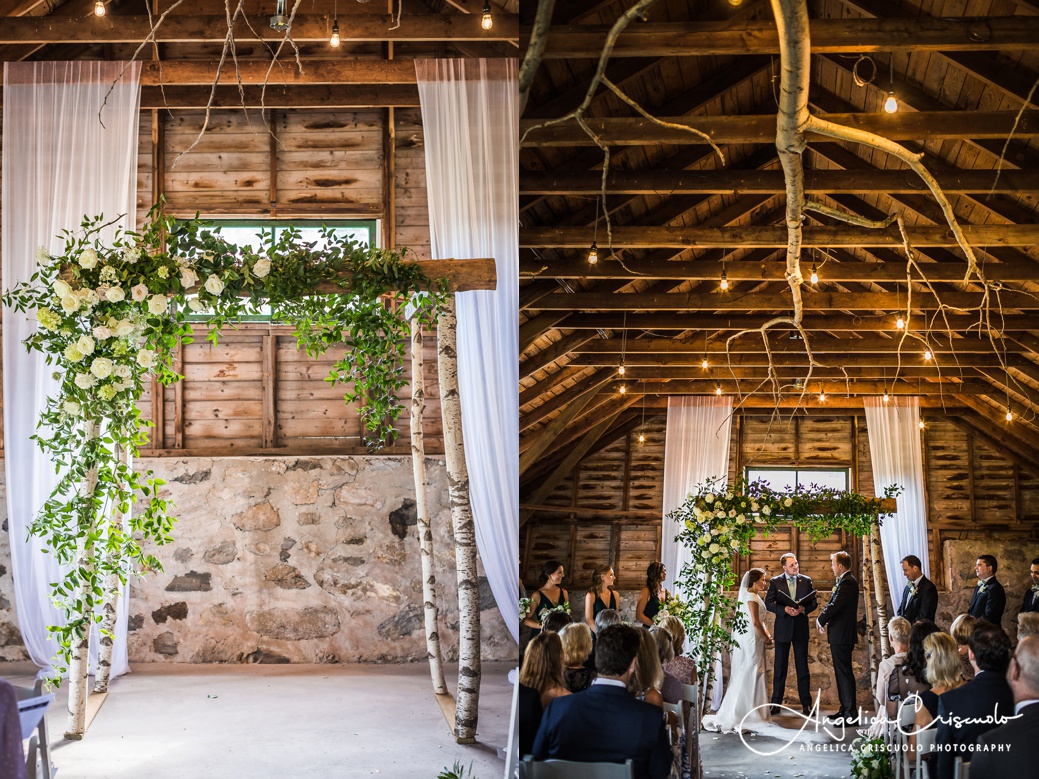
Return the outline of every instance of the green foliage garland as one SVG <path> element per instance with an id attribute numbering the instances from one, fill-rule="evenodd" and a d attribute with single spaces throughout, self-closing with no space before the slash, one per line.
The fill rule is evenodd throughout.
<path id="1" fill-rule="evenodd" d="M 70 567 L 64 579 L 54 584 L 54 598 L 66 622 L 50 628 L 60 645 L 55 682 L 66 670 L 74 640 L 102 618 L 99 612 L 105 579 L 113 573 L 124 584 L 128 576 L 162 569 L 159 560 L 143 551 L 149 542 L 159 546 L 172 540 L 172 505 L 160 495 L 163 482 L 150 471 L 139 473 L 120 459 L 119 449 L 135 458 L 146 437 L 137 403 L 151 374 L 165 385 L 178 379 L 172 361 L 178 343 L 192 343 L 191 313 L 210 313 L 208 338 L 215 342 L 222 326 L 270 302 L 276 318 L 291 323 L 308 354 L 319 355 L 335 344 L 346 343 L 346 356 L 335 364 L 327 380 L 347 384 L 346 401 L 360 401 L 368 446 L 376 450 L 395 437 L 394 423 L 403 409 L 396 393 L 407 384 L 402 363 L 411 328 L 399 311 L 410 300 L 421 323 L 432 323 L 444 294 L 443 284 L 432 284 L 402 252 L 370 248 L 326 229 L 320 249 L 290 229 L 260 251 L 231 244 L 199 219 L 180 221 L 164 218 L 157 206 L 140 232 L 119 231 L 108 244 L 100 238 L 109 226 L 102 217 L 84 219 L 78 231 L 65 231 L 63 253 L 53 257 L 43 248 L 37 251 L 38 269 L 29 281 L 3 294 L 4 305 L 35 316 L 39 329 L 24 342 L 29 350 L 42 352 L 60 386 L 47 400 L 33 439 L 53 461 L 66 464 L 60 482 L 30 526 L 30 533 L 43 538 L 60 563 Z M 310 294 L 322 282 L 348 289 L 350 294 Z"/>
<path id="2" fill-rule="evenodd" d="M 727 488 L 721 480 L 706 481 L 667 517 L 682 527 L 675 540 L 691 549 L 692 561 L 683 566 L 678 578 L 678 587 L 689 596 L 690 607 L 680 613 L 694 648 L 692 653 L 701 677 L 706 679 L 718 651 L 735 643 L 731 635 L 747 630 L 746 619 L 738 608 L 738 599 L 730 594 L 737 586 L 732 557 L 749 553 L 751 539 L 781 523 L 791 523 L 814 541 L 843 529 L 859 538 L 869 534 L 873 525 L 881 524 L 881 499 L 813 485 L 787 492 L 773 491 L 764 480 L 751 483 L 742 478 Z M 884 493 L 886 498 L 894 497 L 902 490 L 893 486 Z"/>

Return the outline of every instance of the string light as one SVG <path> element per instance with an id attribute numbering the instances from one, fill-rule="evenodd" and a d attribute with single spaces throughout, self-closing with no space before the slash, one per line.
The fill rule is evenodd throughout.
<path id="1" fill-rule="evenodd" d="M 484 4 L 482 12 L 481 25 L 482 29 L 489 30 L 493 27 L 493 22 L 490 4 L 489 1 Z"/>
<path id="2" fill-rule="evenodd" d="M 824 403 L 826 402 L 826 395 L 824 391 L 821 391 L 818 397 L 819 401 L 819 402 Z"/>
<path id="3" fill-rule="evenodd" d="M 898 108 L 898 102 L 895 96 L 894 90 L 893 73 L 893 52 L 890 59 L 889 82 L 889 92 L 884 104 L 884 110 L 890 114 L 897 112 Z"/>
<path id="4" fill-rule="evenodd" d="M 645 436 L 643 431 L 645 427 L 645 417 L 646 395 L 646 383 L 643 379 L 642 408 L 642 419 L 640 427 L 640 432 L 638 436 L 638 441 L 641 445 L 645 443 Z"/>
<path id="5" fill-rule="evenodd" d="M 622 326 L 622 345 L 620 359 L 620 363 L 618 369 L 618 375 L 623 377 L 626 373 L 625 361 L 626 345 L 626 316 L 627 312 L 625 311 L 623 315 Z M 624 391 L 622 388 L 622 395 Z"/>
<path id="6" fill-rule="evenodd" d="M 627 390 L 626 384 L 622 383 L 619 386 L 618 390 L 621 395 L 622 395 L 626 394 Z"/>
<path id="7" fill-rule="evenodd" d="M 921 419 L 918 424 L 919 429 L 923 430 L 924 428 L 925 430 L 925 422 Z"/>
<path id="8" fill-rule="evenodd" d="M 886 389 L 887 388 L 885 388 L 883 396 L 883 402 L 887 403 L 890 399 L 890 397 Z"/>
<path id="9" fill-rule="evenodd" d="M 898 330 L 902 330 L 905 329 L 905 321 L 902 315 L 898 315 L 895 325 Z"/>
<path id="10" fill-rule="evenodd" d="M 813 284 L 817 284 L 819 280 L 816 263 L 813 263 L 810 276 L 810 282 Z"/>
<path id="11" fill-rule="evenodd" d="M 587 258 L 589 265 L 595 265 L 598 261 L 598 254 L 596 242 L 598 221 L 599 205 L 600 198 L 597 195 L 596 202 L 595 219 L 593 229 L 593 239 Z"/>
<path id="12" fill-rule="evenodd" d="M 709 367 L 709 363 L 707 357 L 705 356 L 702 361 L 701 364 L 702 369 L 707 370 Z"/>
<path id="13" fill-rule="evenodd" d="M 102 17 L 106 15 L 106 10 L 105 3 L 101 0 L 96 0 L 94 7 L 94 14 L 99 17 Z"/>
<path id="14" fill-rule="evenodd" d="M 927 361 L 928 361 L 932 360 L 933 356 L 932 352 L 928 347 L 923 354 L 923 358 Z"/>
<path id="15" fill-rule="evenodd" d="M 722 388 L 719 382 L 716 386 L 715 394 L 720 396 L 722 393 Z"/>
<path id="16" fill-rule="evenodd" d="M 589 264 L 594 265 L 598 262 L 598 255 L 596 242 L 593 239 L 587 258 Z"/>
<path id="17" fill-rule="evenodd" d="M 619 366 L 618 371 L 618 375 L 623 376 L 626 374 L 626 368 L 622 362 Z"/>
<path id="18" fill-rule="evenodd" d="M 727 276 L 725 269 L 723 268 L 720 279 L 720 289 L 723 291 L 727 291 L 729 287 Z"/>
<path id="19" fill-rule="evenodd" d="M 645 443 L 645 438 L 644 434 L 640 432 L 639 436 L 638 437 L 638 442 L 641 444 Z"/>
<path id="20" fill-rule="evenodd" d="M 332 29 L 331 37 L 329 42 L 331 47 L 335 48 L 339 47 L 341 42 L 339 29 L 338 24 L 336 19 L 333 24 Z"/>
<path id="21" fill-rule="evenodd" d="M 1013 417 L 1013 415 L 1011 411 L 1008 406 L 1005 416 L 1006 421 L 1008 422 L 1012 421 Z"/>

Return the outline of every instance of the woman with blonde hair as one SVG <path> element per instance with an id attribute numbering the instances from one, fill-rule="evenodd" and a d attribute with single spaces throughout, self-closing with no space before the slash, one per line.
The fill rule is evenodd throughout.
<path id="1" fill-rule="evenodd" d="M 960 660 L 955 639 L 949 633 L 937 632 L 926 636 L 923 643 L 926 666 L 925 674 L 931 689 L 919 693 L 920 702 L 916 707 L 915 725 L 917 730 L 929 727 L 938 714 L 938 696 L 963 684 Z M 928 775 L 933 777 L 934 769 L 928 760 Z M 915 749 L 915 738 L 912 742 Z"/>
<path id="2" fill-rule="evenodd" d="M 535 689 L 539 693 L 542 707 L 546 709 L 550 701 L 557 697 L 571 694 L 566 688 L 564 679 L 562 653 L 562 641 L 557 633 L 542 633 L 534 637 L 528 645 L 520 672 L 519 683 Z"/>
<path id="3" fill-rule="evenodd" d="M 595 618 L 602 610 L 611 609 L 619 612 L 619 601 L 613 588 L 616 578 L 613 568 L 607 562 L 595 567 L 591 579 L 591 586 L 585 596 L 585 622 L 594 633 L 595 629 Z"/>
<path id="4" fill-rule="evenodd" d="M 661 621 L 660 626 L 670 634 L 672 638 L 674 656 L 664 664 L 664 670 L 674 676 L 683 684 L 695 684 L 698 680 L 695 661 L 691 658 L 683 654 L 686 635 L 684 624 L 678 617 L 670 614 Z"/>
<path id="5" fill-rule="evenodd" d="M 629 683 L 628 691 L 640 699 L 663 709 L 664 700 L 660 691 L 665 677 L 659 659 L 656 641 L 648 631 L 642 630 L 640 634 L 640 644 L 636 659 L 635 671 Z"/>
<path id="6" fill-rule="evenodd" d="M 974 670 L 969 660 L 968 650 L 969 638 L 978 619 L 968 614 L 964 613 L 957 616 L 953 621 L 950 627 L 950 632 L 957 645 L 957 650 L 961 660 L 961 671 L 965 680 L 971 680 L 974 675 Z"/>
<path id="7" fill-rule="evenodd" d="M 586 667 L 585 663 L 592 650 L 592 632 L 585 623 L 575 622 L 565 626 L 559 633 L 562 644 L 565 686 L 573 694 L 587 689 L 591 684 L 594 676 L 594 671 Z"/>

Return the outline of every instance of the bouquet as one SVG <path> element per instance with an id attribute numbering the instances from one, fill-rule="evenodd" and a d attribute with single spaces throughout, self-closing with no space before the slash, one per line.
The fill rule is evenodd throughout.
<path id="1" fill-rule="evenodd" d="M 653 618 L 654 625 L 659 625 L 669 616 L 674 616 L 687 625 L 689 621 L 690 608 L 687 603 L 668 593 L 660 610 Z"/>
<path id="2" fill-rule="evenodd" d="M 531 599 L 523 597 L 519 599 L 519 612 L 520 620 L 525 619 L 529 614 L 531 607 Z"/>
<path id="3" fill-rule="evenodd" d="M 852 741 L 850 774 L 853 779 L 893 779 L 893 771 L 888 747 L 883 737 L 862 737 Z"/>
<path id="4" fill-rule="evenodd" d="M 556 612 L 562 612 L 569 616 L 571 615 L 570 604 L 565 601 L 554 607 L 543 610 L 540 614 L 539 619 L 543 625 L 549 614 Z"/>

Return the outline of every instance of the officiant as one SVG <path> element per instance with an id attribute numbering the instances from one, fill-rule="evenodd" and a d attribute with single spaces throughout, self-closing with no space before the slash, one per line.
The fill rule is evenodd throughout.
<path id="1" fill-rule="evenodd" d="M 773 633 L 775 645 L 773 689 L 771 700 L 773 714 L 777 714 L 784 699 L 790 650 L 793 645 L 799 702 L 804 715 L 809 715 L 812 705 L 808 659 L 809 627 L 808 614 L 817 609 L 817 600 L 812 579 L 799 573 L 799 564 L 794 553 L 785 553 L 779 558 L 783 573 L 771 579 L 764 601 L 766 608 L 776 616 Z"/>

